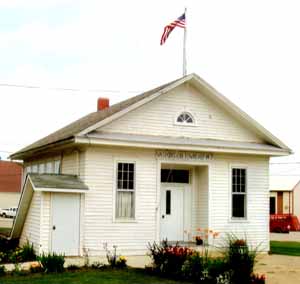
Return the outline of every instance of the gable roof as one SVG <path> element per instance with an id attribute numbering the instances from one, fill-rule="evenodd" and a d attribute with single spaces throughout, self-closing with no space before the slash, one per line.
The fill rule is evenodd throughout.
<path id="1" fill-rule="evenodd" d="M 135 108 L 154 99 L 162 94 L 171 90 L 184 83 L 189 83 L 206 94 L 209 97 L 218 104 L 227 109 L 233 116 L 237 117 L 241 120 L 251 129 L 261 137 L 268 143 L 283 150 L 287 154 L 292 152 L 285 144 L 273 135 L 262 126 L 216 90 L 197 75 L 193 73 L 136 96 L 123 101 L 103 110 L 91 113 L 51 134 L 20 150 L 9 157 L 12 159 L 22 159 L 27 152 L 33 151 L 57 144 L 72 140 L 77 136 L 82 136 L 96 129 L 109 118 L 113 119 L 113 117 Z"/>

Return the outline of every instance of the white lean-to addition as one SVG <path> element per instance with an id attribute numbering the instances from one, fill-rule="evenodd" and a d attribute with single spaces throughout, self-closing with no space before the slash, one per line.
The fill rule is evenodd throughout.
<path id="1" fill-rule="evenodd" d="M 227 233 L 232 232 L 248 239 L 251 244 L 258 245 L 266 252 L 269 248 L 269 157 L 287 155 L 292 151 L 288 147 L 211 87 L 194 73 L 153 90 L 113 106 L 98 110 L 82 119 L 14 154 L 13 158 L 23 159 L 26 167 L 39 169 L 40 164 L 54 163 L 53 173 L 28 172 L 11 237 L 20 237 L 20 243 L 31 240 L 39 253 L 46 251 L 65 251 L 66 255 L 82 255 L 85 250 L 92 255 L 104 255 L 103 244 L 116 245 L 123 255 L 145 255 L 148 242 L 160 241 L 166 238 L 171 241 L 193 242 L 198 228 L 207 228 L 221 233 L 218 239 L 208 241 L 221 242 Z"/>

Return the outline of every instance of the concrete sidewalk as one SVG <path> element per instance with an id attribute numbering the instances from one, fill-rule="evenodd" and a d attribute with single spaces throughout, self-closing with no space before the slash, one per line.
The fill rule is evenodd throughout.
<path id="1" fill-rule="evenodd" d="M 267 284 L 300 284 L 300 257 L 293 256 L 275 255 L 265 255 L 258 257 L 258 262 L 255 267 L 255 273 L 265 274 L 267 279 Z"/>
<path id="2" fill-rule="evenodd" d="M 288 233 L 270 233 L 270 240 L 279 241 L 296 241 L 300 242 L 300 232 L 290 232 Z"/>

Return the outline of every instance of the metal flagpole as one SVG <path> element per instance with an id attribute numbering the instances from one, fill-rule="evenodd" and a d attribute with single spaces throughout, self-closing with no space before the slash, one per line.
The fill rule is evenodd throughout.
<path id="1" fill-rule="evenodd" d="M 183 47 L 183 76 L 186 76 L 187 74 L 187 66 L 186 51 L 186 47 L 187 31 L 187 10 L 186 6 L 184 11 L 185 19 L 185 25 L 184 30 Z"/>

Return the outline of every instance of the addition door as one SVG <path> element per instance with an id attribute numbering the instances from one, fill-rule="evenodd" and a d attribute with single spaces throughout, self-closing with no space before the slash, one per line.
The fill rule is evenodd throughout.
<path id="1" fill-rule="evenodd" d="M 57 253 L 61 253 L 70 256 L 75 256 L 79 255 L 79 235 L 80 213 L 80 194 L 76 194 L 54 193 L 52 196 L 52 225 L 50 229 L 52 233 L 52 251 Z"/>

